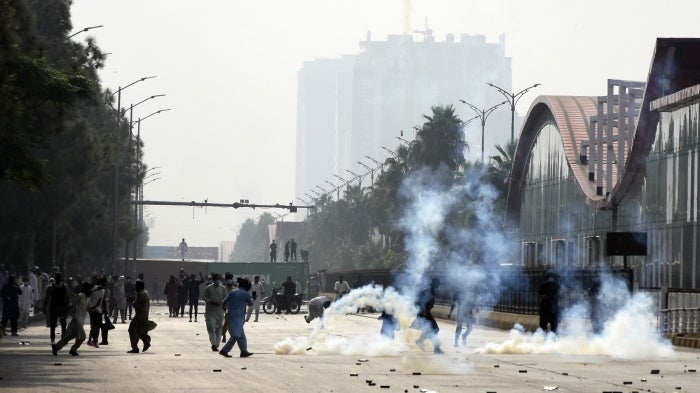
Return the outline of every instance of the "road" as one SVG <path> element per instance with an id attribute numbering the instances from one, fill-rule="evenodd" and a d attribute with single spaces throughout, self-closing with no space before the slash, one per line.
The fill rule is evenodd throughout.
<path id="1" fill-rule="evenodd" d="M 315 329 L 316 321 L 308 325 L 301 315 L 260 315 L 260 322 L 245 324 L 250 351 L 255 353 L 251 358 L 239 359 L 237 347 L 231 353 L 235 357 L 227 359 L 211 351 L 203 318 L 191 323 L 185 318 L 169 318 L 165 306 L 152 306 L 151 317 L 159 326 L 152 332 L 153 346 L 145 353 L 129 355 L 127 324 L 119 324 L 110 332 L 109 345 L 97 349 L 82 345 L 79 358 L 70 356 L 67 347 L 55 357 L 51 354 L 47 328 L 36 322 L 15 337 L 5 336 L 0 341 L 0 390 L 18 392 L 75 391 L 130 392 L 243 390 L 249 392 L 472 392 L 541 392 L 551 388 L 563 392 L 700 392 L 700 376 L 694 371 L 700 368 L 700 350 L 676 347 L 673 356 L 660 359 L 625 360 L 604 356 L 548 354 L 475 354 L 475 350 L 489 343 L 503 343 L 510 332 L 477 326 L 469 337 L 466 347 L 451 347 L 455 322 L 440 320 L 444 356 L 422 351 L 416 346 L 407 344 L 417 337 L 416 330 L 400 329 L 394 342 L 380 341 L 378 314 L 351 314 L 328 318 L 325 330 Z M 277 354 L 290 351 L 297 354 Z"/>

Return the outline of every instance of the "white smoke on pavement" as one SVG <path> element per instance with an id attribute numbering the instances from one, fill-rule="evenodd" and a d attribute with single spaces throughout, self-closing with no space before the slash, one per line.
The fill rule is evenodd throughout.
<path id="1" fill-rule="evenodd" d="M 558 334 L 546 333 L 539 329 L 535 332 L 525 332 L 521 326 L 517 326 L 509 333 L 509 339 L 500 344 L 488 343 L 476 349 L 474 353 L 503 354 L 550 354 L 573 355 L 599 355 L 622 359 L 670 358 L 674 356 L 673 348 L 670 342 L 660 335 L 656 318 L 654 301 L 650 296 L 641 292 L 631 294 L 624 281 L 606 275 L 603 276 L 598 305 L 603 309 L 599 311 L 604 320 L 603 329 L 599 334 L 593 333 L 591 328 L 589 304 L 582 302 L 576 304 L 564 312 L 564 319 Z"/>

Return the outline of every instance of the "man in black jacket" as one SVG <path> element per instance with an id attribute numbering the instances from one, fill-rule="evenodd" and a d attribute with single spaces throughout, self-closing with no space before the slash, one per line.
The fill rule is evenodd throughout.
<path id="1" fill-rule="evenodd" d="M 199 276 L 199 280 L 197 280 L 195 275 L 191 274 L 189 278 L 185 280 L 184 285 L 186 288 L 189 304 L 189 322 L 192 322 L 193 309 L 194 307 L 194 321 L 197 322 L 198 309 L 198 305 L 200 294 L 200 285 L 204 282 L 204 278 L 200 271 Z"/>

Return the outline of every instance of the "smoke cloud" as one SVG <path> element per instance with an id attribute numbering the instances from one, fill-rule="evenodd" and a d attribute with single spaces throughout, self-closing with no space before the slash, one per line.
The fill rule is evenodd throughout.
<path id="1" fill-rule="evenodd" d="M 540 329 L 533 333 L 526 332 L 520 325 L 510 331 L 509 339 L 500 344 L 490 343 L 476 349 L 474 353 L 505 354 L 525 354 L 602 355 L 620 359 L 631 359 L 667 358 L 675 356 L 671 343 L 659 334 L 653 299 L 645 293 L 629 293 L 626 281 L 604 274 L 601 281 L 601 288 L 595 302 L 579 302 L 564 311 L 564 319 L 558 335 L 544 332 Z M 590 320 L 591 306 L 600 308 L 597 312 L 603 323 L 603 330 L 597 334 L 593 332 Z"/>
<path id="2" fill-rule="evenodd" d="M 324 323 L 319 322 L 308 337 L 287 338 L 274 346 L 276 354 L 340 354 L 378 356 L 397 356 L 415 348 L 413 344 L 419 333 L 410 326 L 417 313 L 414 303 L 418 293 L 427 286 L 432 271 L 442 272 L 442 288 L 457 289 L 461 295 L 480 304 L 495 304 L 503 291 L 523 285 L 508 280 L 516 266 L 505 269 L 500 263 L 511 262 L 513 241 L 501 230 L 502 217 L 493 210 L 497 193 L 484 179 L 484 171 L 473 167 L 458 184 L 452 184 L 449 171 L 443 170 L 421 170 L 407 177 L 400 190 L 405 213 L 397 225 L 405 234 L 405 245 L 408 256 L 406 266 L 396 277 L 393 287 L 383 288 L 371 285 L 353 290 L 326 310 Z M 538 331 L 531 333 L 516 325 L 505 342 L 488 344 L 476 349 L 474 353 L 525 354 L 600 355 L 623 359 L 660 358 L 674 356 L 672 345 L 659 334 L 652 298 L 643 293 L 631 294 L 625 281 L 603 273 L 600 289 L 595 299 L 586 298 L 580 282 L 562 283 L 562 288 L 580 294 L 571 296 L 571 305 L 564 310 L 558 335 Z M 394 340 L 381 337 L 379 333 L 381 322 L 377 322 L 376 331 L 358 333 L 353 338 L 333 334 L 334 324 L 347 322 L 345 314 L 367 307 L 390 313 L 397 317 L 400 327 Z M 440 357 L 430 356 L 427 361 L 444 371 L 469 373 L 470 367 L 464 362 L 443 365 Z M 601 320 L 601 331 L 593 333 L 590 318 L 593 310 Z M 474 225 L 463 225 L 466 220 Z M 482 315 L 489 311 L 481 308 Z"/>

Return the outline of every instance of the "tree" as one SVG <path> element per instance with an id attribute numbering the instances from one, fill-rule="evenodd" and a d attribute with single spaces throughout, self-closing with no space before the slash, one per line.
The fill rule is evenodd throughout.
<path id="1" fill-rule="evenodd" d="M 69 0 L 0 0 L 0 197 L 5 207 L 0 212 L 0 246 L 7 251 L 0 256 L 0 262 L 18 271 L 27 264 L 38 264 L 44 269 L 50 269 L 50 261 L 74 271 L 83 270 L 85 274 L 99 267 L 107 267 L 112 248 L 112 223 L 115 218 L 119 223 L 118 239 L 127 236 L 133 226 L 128 224 L 132 218 L 127 209 L 128 195 L 141 180 L 143 165 L 136 160 L 134 148 L 128 149 L 126 138 L 117 139 L 116 120 L 117 112 L 110 108 L 111 94 L 103 91 L 97 77 L 97 69 L 103 66 L 104 56 L 91 39 L 85 45 L 66 39 L 71 28 Z M 122 161 L 119 193 L 120 217 L 112 217 L 115 155 L 117 151 L 126 159 Z"/>
<path id="2" fill-rule="evenodd" d="M 229 259 L 232 262 L 260 262 L 268 260 L 270 239 L 268 233 L 268 226 L 276 221 L 270 213 L 264 213 L 256 220 L 248 219 L 242 224 L 237 237 L 233 251 Z"/>
<path id="3" fill-rule="evenodd" d="M 453 106 L 434 106 L 430 115 L 424 115 L 426 121 L 418 132 L 415 140 L 397 148 L 394 156 L 387 158 L 381 172 L 376 178 L 372 188 L 366 189 L 350 185 L 346 189 L 342 198 L 337 201 L 324 201 L 316 212 L 309 215 L 303 230 L 303 238 L 314 251 L 315 261 L 322 260 L 326 265 L 311 268 L 343 269 L 377 267 L 396 267 L 405 262 L 404 239 L 405 235 L 395 224 L 401 216 L 405 206 L 398 192 L 407 176 L 418 173 L 428 174 L 439 169 L 451 174 L 440 178 L 448 185 L 459 178 L 459 173 L 466 165 L 463 153 L 467 146 L 462 137 L 462 121 L 455 115 Z M 375 243 L 371 240 L 378 238 L 383 241 Z"/>
<path id="4" fill-rule="evenodd" d="M 518 142 L 518 139 L 506 143 L 505 146 L 496 145 L 497 155 L 491 156 L 488 171 L 488 178 L 493 185 L 497 188 L 503 197 L 506 197 L 507 189 L 511 174 L 513 162 Z"/>
<path id="5" fill-rule="evenodd" d="M 3 11 L 0 20 L 0 100 L 0 127 L 3 131 L 0 135 L 0 179 L 19 183 L 31 189 L 36 189 L 47 182 L 47 161 L 41 157 L 41 153 L 45 148 L 49 137 L 63 131 L 65 114 L 68 108 L 78 100 L 88 99 L 93 91 L 93 82 L 78 71 L 64 71 L 57 68 L 42 54 L 41 38 L 35 31 L 31 11 L 26 2 L 3 0 L 0 4 Z M 50 26 L 52 23 L 43 23 L 42 26 Z"/>
<path id="6" fill-rule="evenodd" d="M 424 115 L 426 121 L 417 134 L 417 142 L 412 152 L 412 161 L 415 168 L 427 167 L 435 170 L 439 165 L 445 165 L 452 171 L 458 171 L 465 164 L 464 151 L 468 146 L 463 137 L 462 122 L 455 114 L 452 105 L 446 106 L 432 106 L 432 115 Z"/>

